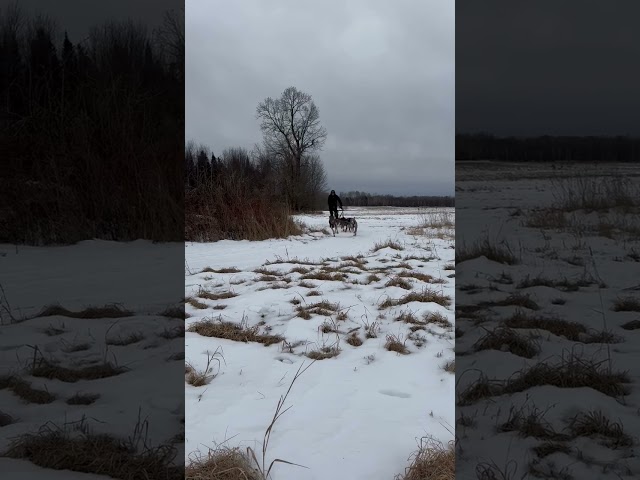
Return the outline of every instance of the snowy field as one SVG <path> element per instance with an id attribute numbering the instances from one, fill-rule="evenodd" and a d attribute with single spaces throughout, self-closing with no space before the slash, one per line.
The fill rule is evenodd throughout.
<path id="1" fill-rule="evenodd" d="M 181 301 L 182 244 L 155 245 L 144 241 L 126 243 L 87 241 L 72 246 L 37 248 L 0 245 L 0 310 L 2 321 L 0 328 L 0 451 L 6 453 L 13 440 L 24 434 L 38 434 L 27 451 L 35 463 L 58 466 L 61 470 L 46 469 L 21 459 L 0 458 L 0 470 L 6 479 L 95 479 L 112 477 L 64 470 L 64 464 L 85 462 L 86 471 L 115 471 L 117 452 L 108 452 L 106 442 L 84 455 L 79 445 L 89 445 L 96 434 L 109 434 L 142 452 L 163 445 L 168 449 L 173 445 L 176 465 L 184 462 L 183 412 L 184 400 L 182 389 L 163 380 L 168 377 L 179 378 L 184 361 L 184 316 Z M 176 280 L 173 286 L 166 279 L 173 275 Z"/>
<path id="2" fill-rule="evenodd" d="M 456 205 L 457 228 L 456 315 L 457 398 L 456 433 L 458 439 L 456 479 L 515 479 L 528 478 L 579 479 L 640 479 L 640 460 L 637 455 L 637 433 L 640 429 L 640 392 L 638 385 L 640 366 L 640 196 L 639 167 L 630 165 L 584 164 L 570 166 L 483 164 L 457 164 Z"/>
<path id="3" fill-rule="evenodd" d="M 185 285 L 187 301 L 185 417 L 186 456 L 197 458 L 218 446 L 252 448 L 261 462 L 263 438 L 281 397 L 287 392 L 299 367 L 311 365 L 293 384 L 283 407 L 288 409 L 274 425 L 266 454 L 266 465 L 278 458 L 307 468 L 277 463 L 272 473 L 275 480 L 390 479 L 404 470 L 420 436 L 432 436 L 446 443 L 453 439 L 454 409 L 454 209 L 433 209 L 353 208 L 344 214 L 358 218 L 358 236 L 342 231 L 334 237 L 328 233 L 328 213 L 297 217 L 311 232 L 294 238 L 256 242 L 234 241 L 186 245 Z M 430 227 L 414 228 L 426 222 Z"/>

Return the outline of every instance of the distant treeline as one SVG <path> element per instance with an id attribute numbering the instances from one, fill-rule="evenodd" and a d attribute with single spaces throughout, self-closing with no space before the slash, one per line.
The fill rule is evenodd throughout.
<path id="1" fill-rule="evenodd" d="M 141 239 L 182 241 L 184 229 L 184 171 L 182 162 L 184 145 L 184 13 L 167 12 L 163 26 L 152 32 L 140 24 L 129 22 L 113 22 L 95 26 L 85 39 L 72 39 L 50 19 L 42 15 L 27 16 L 15 3 L 0 10 L 0 143 L 3 147 L 0 174 L 0 242 L 37 244 L 68 243 L 94 238 L 124 240 Z"/>
<path id="2" fill-rule="evenodd" d="M 389 195 L 371 194 L 364 192 L 354 191 L 356 192 L 341 192 L 339 195 L 345 207 L 350 206 L 359 206 L 357 207 L 368 206 L 375 207 L 382 206 L 405 207 L 455 207 L 455 200 L 453 196 L 395 196 Z"/>
<path id="3" fill-rule="evenodd" d="M 498 137 L 487 134 L 456 134 L 456 160 L 489 160 L 523 162 L 595 161 L 608 162 L 632 162 L 640 160 L 640 138 L 624 136 L 543 136 L 522 138 L 518 137 Z"/>

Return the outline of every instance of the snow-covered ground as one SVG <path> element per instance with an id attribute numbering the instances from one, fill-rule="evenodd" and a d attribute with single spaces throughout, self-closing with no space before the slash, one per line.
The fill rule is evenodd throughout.
<path id="1" fill-rule="evenodd" d="M 457 165 L 456 202 L 458 260 L 457 267 L 456 330 L 457 386 L 456 434 L 458 438 L 456 479 L 495 478 L 623 479 L 640 478 L 640 460 L 637 455 L 637 433 L 640 429 L 640 389 L 640 264 L 639 167 L 627 164 L 527 165 L 470 162 Z M 592 206 L 588 211 L 578 206 Z"/>
<path id="2" fill-rule="evenodd" d="M 354 208 L 344 214 L 358 218 L 358 235 L 343 231 L 334 237 L 328 234 L 328 213 L 298 217 L 314 232 L 294 238 L 256 242 L 234 241 L 186 245 L 187 330 L 202 326 L 241 325 L 260 335 L 279 335 L 281 340 L 267 346 L 254 341 L 242 342 L 188 331 L 185 338 L 187 363 L 197 372 L 203 372 L 212 356 L 209 383 L 198 387 L 185 383 L 186 455 L 205 454 L 217 445 L 254 449 L 260 457 L 262 439 L 281 396 L 285 394 L 299 366 L 310 364 L 314 352 L 324 351 L 338 356 L 315 361 L 293 385 L 284 407 L 291 407 L 274 425 L 266 457 L 267 464 L 276 457 L 308 468 L 276 463 L 272 476 L 278 480 L 347 479 L 390 479 L 404 470 L 420 436 L 432 435 L 445 443 L 453 438 L 454 411 L 454 375 L 443 368 L 454 359 L 454 228 L 435 224 L 454 219 L 454 209 L 432 209 Z M 393 335 L 407 347 L 406 355 L 385 349 L 385 343 Z M 429 301 L 421 294 L 450 297 L 449 307 Z M 430 218 L 435 226 L 422 231 L 412 228 Z M 416 299 L 400 305 L 401 300 L 413 291 Z M 392 280 L 408 282 L 405 286 L 385 286 Z M 391 241 L 391 246 L 376 250 L 376 246 Z M 319 302 L 326 302 L 320 310 L 311 308 Z M 403 314 L 408 323 L 396 319 Z"/>
<path id="3" fill-rule="evenodd" d="M 64 431 L 77 436 L 80 423 L 94 434 L 107 433 L 125 440 L 136 436 L 136 425 L 143 427 L 138 438 L 147 441 L 150 448 L 171 442 L 175 447 L 177 464 L 184 462 L 183 425 L 184 399 L 181 384 L 166 382 L 166 378 L 180 378 L 184 360 L 182 305 L 182 244 L 154 244 L 144 241 L 127 243 L 87 241 L 72 246 L 54 247 L 16 247 L 12 245 L 0 245 L 0 311 L 2 318 L 0 329 L 0 452 L 5 452 L 13 439 L 25 433 L 36 433 L 44 426 L 52 431 Z M 0 458 L 0 470 L 6 478 L 70 478 L 85 479 L 110 477 L 43 469 L 23 460 Z M 43 308 L 56 304 L 66 309 L 43 314 Z M 113 306 L 97 314 L 86 308 Z M 99 373 L 98 368 L 108 364 L 114 368 Z"/>

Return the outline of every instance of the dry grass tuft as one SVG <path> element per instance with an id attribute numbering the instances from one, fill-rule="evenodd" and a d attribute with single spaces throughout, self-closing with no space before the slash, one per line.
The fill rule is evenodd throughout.
<path id="1" fill-rule="evenodd" d="M 635 330 L 640 329 L 640 320 L 633 320 L 621 325 L 621 329 L 622 328 L 626 330 Z"/>
<path id="2" fill-rule="evenodd" d="M 300 287 L 312 289 L 317 287 L 318 286 L 310 282 L 305 281 L 301 281 L 299 284 Z"/>
<path id="3" fill-rule="evenodd" d="M 12 375 L 6 375 L 1 377 L 0 378 L 0 390 L 7 389 L 27 403 L 42 404 L 48 404 L 53 402 L 57 397 L 46 390 L 33 388 L 29 382 Z"/>
<path id="4" fill-rule="evenodd" d="M 578 341 L 587 331 L 586 327 L 579 323 L 566 321 L 556 317 L 534 316 L 530 316 L 518 310 L 510 317 L 504 320 L 505 325 L 512 328 L 533 329 L 545 330 L 557 336 L 561 336 L 573 341 Z"/>
<path id="5" fill-rule="evenodd" d="M 399 299 L 387 299 L 379 305 L 380 310 L 394 306 L 398 306 L 412 302 L 436 303 L 442 306 L 447 307 L 451 305 L 452 298 L 429 288 L 425 288 L 420 292 L 411 292 Z"/>
<path id="6" fill-rule="evenodd" d="M 254 342 L 261 343 L 267 346 L 281 342 L 284 338 L 279 335 L 263 334 L 259 333 L 260 327 L 257 325 L 249 327 L 244 317 L 240 324 L 222 320 L 221 316 L 216 319 L 210 318 L 201 320 L 190 325 L 187 331 L 197 333 L 202 336 L 226 339 L 241 342 Z"/>
<path id="7" fill-rule="evenodd" d="M 407 290 L 411 290 L 412 286 L 411 282 L 397 276 L 389 280 L 385 285 L 385 287 L 398 287 Z"/>
<path id="8" fill-rule="evenodd" d="M 75 395 L 66 400 L 67 405 L 89 405 L 94 404 L 96 400 L 100 398 L 100 394 L 86 394 L 76 393 Z"/>
<path id="9" fill-rule="evenodd" d="M 394 480 L 455 480 L 455 453 L 453 440 L 446 446 L 440 441 L 430 437 L 423 437 L 420 442 L 418 451 L 412 455 L 409 459 L 411 463 L 406 469 L 404 473 L 396 476 Z"/>
<path id="10" fill-rule="evenodd" d="M 313 290 L 309 292 L 308 291 L 307 296 L 321 296 L 322 294 L 321 292 L 316 290 Z"/>
<path id="11" fill-rule="evenodd" d="M 625 297 L 623 298 L 619 298 L 614 301 L 613 304 L 612 310 L 616 312 L 640 312 L 640 299 L 633 297 Z"/>
<path id="12" fill-rule="evenodd" d="M 298 317 L 309 320 L 313 314 L 325 316 L 330 316 L 339 311 L 339 304 L 331 303 L 325 300 L 319 302 L 305 306 L 298 306 L 296 310 L 298 313 Z"/>
<path id="13" fill-rule="evenodd" d="M 580 413 L 570 420 L 569 425 L 569 429 L 574 436 L 593 437 L 597 437 L 603 439 L 603 443 L 610 448 L 627 447 L 634 444 L 632 437 L 625 433 L 622 423 L 612 421 L 599 410 L 585 413 Z"/>
<path id="14" fill-rule="evenodd" d="M 341 272 L 333 272 L 319 271 L 315 271 L 304 275 L 300 278 L 303 280 L 309 280 L 332 281 L 338 281 L 342 282 L 348 278 L 346 274 Z"/>
<path id="15" fill-rule="evenodd" d="M 244 451 L 239 448 L 218 447 L 214 450 L 210 450 L 205 457 L 196 457 L 186 466 L 184 480 L 264 480 L 260 472 L 253 467 L 251 459 Z"/>
<path id="16" fill-rule="evenodd" d="M 355 347 L 360 347 L 363 343 L 362 339 L 358 336 L 356 332 L 353 332 L 352 334 L 347 337 L 346 342 L 351 345 Z"/>
<path id="17" fill-rule="evenodd" d="M 539 353 L 540 348 L 531 338 L 527 338 L 519 334 L 512 329 L 502 327 L 489 332 L 483 337 L 477 341 L 473 348 L 476 351 L 488 350 L 507 351 L 515 355 L 526 358 L 532 358 Z"/>
<path id="18" fill-rule="evenodd" d="M 201 289 L 198 293 L 198 297 L 210 300 L 215 301 L 223 299 L 227 299 L 237 297 L 235 296 L 239 295 L 231 291 L 223 292 L 218 294 Z"/>
<path id="19" fill-rule="evenodd" d="M 235 273 L 239 273 L 242 271 L 234 267 L 230 267 L 218 269 L 213 269 L 210 267 L 206 267 L 199 273 L 215 273 L 222 274 Z"/>
<path id="20" fill-rule="evenodd" d="M 329 347 L 326 346 L 306 353 L 307 357 L 313 360 L 322 360 L 332 358 L 338 356 L 341 350 L 337 346 L 333 346 Z"/>
<path id="21" fill-rule="evenodd" d="M 399 243 L 390 239 L 387 240 L 383 242 L 377 242 L 374 246 L 371 251 L 376 252 L 382 249 L 386 248 L 390 248 L 394 250 L 400 251 L 404 250 L 404 247 Z"/>
<path id="22" fill-rule="evenodd" d="M 63 316 L 71 318 L 86 319 L 120 318 L 134 316 L 134 313 L 116 304 L 110 304 L 100 307 L 88 307 L 80 311 L 71 311 L 59 305 L 51 305 L 44 308 L 36 317 L 59 316 Z"/>
<path id="23" fill-rule="evenodd" d="M 208 308 L 208 305 L 204 303 L 199 301 L 192 297 L 190 297 L 186 299 L 186 303 L 190 304 L 193 307 L 197 309 L 204 309 Z"/>
<path id="24" fill-rule="evenodd" d="M 406 340 L 402 341 L 401 337 L 393 334 L 388 334 L 386 338 L 386 342 L 384 348 L 390 351 L 405 355 L 411 353 L 406 346 Z"/>
<path id="25" fill-rule="evenodd" d="M 455 359 L 451 360 L 450 360 L 445 363 L 442 368 L 447 372 L 453 374 L 455 374 Z"/>
<path id="26" fill-rule="evenodd" d="M 453 326 L 446 316 L 439 312 L 432 311 L 426 312 L 423 316 L 424 324 L 434 324 L 444 329 L 451 329 Z"/>
<path id="27" fill-rule="evenodd" d="M 519 259 L 514 255 L 511 248 L 505 240 L 499 244 L 494 244 L 488 237 L 478 241 L 470 246 L 463 244 L 456 250 L 456 264 L 484 256 L 489 260 L 502 264 L 515 265 L 519 263 Z"/>
<path id="28" fill-rule="evenodd" d="M 408 270 L 404 270 L 404 271 L 399 272 L 398 277 L 407 278 L 412 278 L 423 281 L 424 282 L 430 283 L 433 281 L 433 277 L 430 275 L 424 273 Z"/>
<path id="29" fill-rule="evenodd" d="M 44 361 L 32 368 L 30 372 L 32 376 L 36 377 L 59 380 L 68 383 L 74 383 L 81 380 L 93 380 L 113 377 L 129 371 L 128 367 L 118 366 L 114 366 L 111 362 L 106 362 L 101 364 L 88 366 L 83 368 L 73 369 L 64 367 Z"/>
<path id="30" fill-rule="evenodd" d="M 103 434 L 98 435 L 86 432 L 81 435 L 72 435 L 58 428 L 51 428 L 48 424 L 37 433 L 22 435 L 13 441 L 5 455 L 11 458 L 25 459 L 40 467 L 61 470 L 68 470 L 130 480 L 145 479 L 179 480 L 184 478 L 184 467 L 171 465 L 176 453 L 174 446 L 164 445 L 153 449 L 144 447 L 140 452 L 132 439 L 126 442 L 109 435 Z"/>

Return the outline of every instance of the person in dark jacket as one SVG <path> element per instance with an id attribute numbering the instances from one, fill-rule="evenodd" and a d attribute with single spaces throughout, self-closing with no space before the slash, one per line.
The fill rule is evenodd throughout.
<path id="1" fill-rule="evenodd" d="M 343 210 L 343 206 L 340 198 L 335 192 L 335 190 L 331 190 L 331 192 L 328 198 L 328 203 L 330 214 L 330 216 L 335 216 L 333 217 L 338 218 L 338 214 L 337 205 L 339 204 L 341 210 Z"/>

